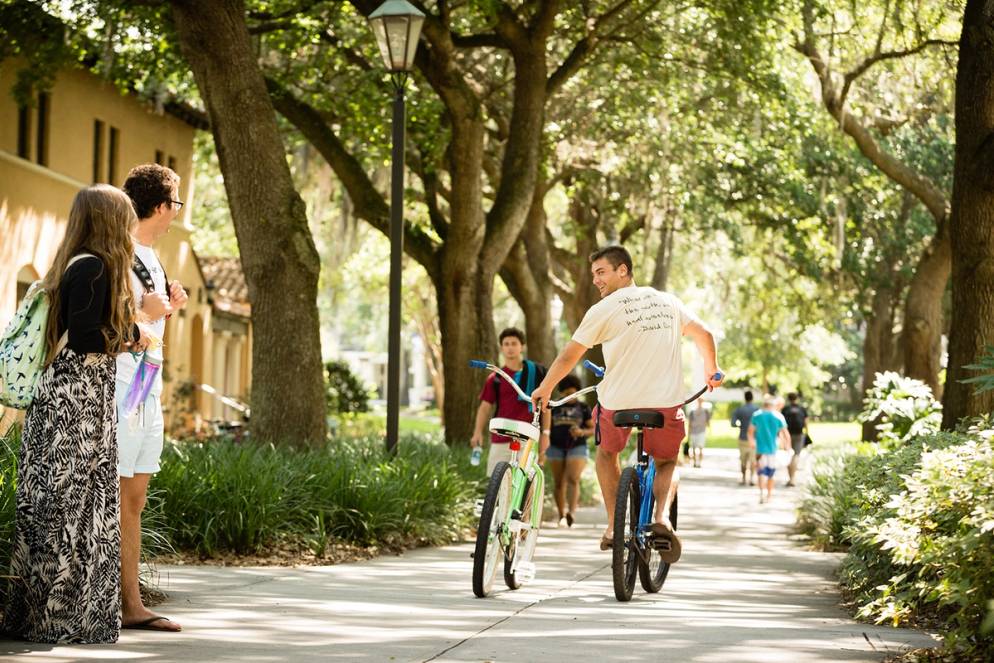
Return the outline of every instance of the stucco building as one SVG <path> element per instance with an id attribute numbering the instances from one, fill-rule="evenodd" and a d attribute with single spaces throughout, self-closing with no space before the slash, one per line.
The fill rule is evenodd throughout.
<path id="1" fill-rule="evenodd" d="M 16 60 L 0 62 L 0 329 L 7 325 L 30 283 L 47 273 L 63 235 L 72 198 L 79 189 L 99 181 L 120 186 L 131 166 L 154 161 L 172 168 L 182 178 L 180 197 L 185 203 L 182 213 L 156 248 L 169 278 L 179 280 L 191 295 L 187 307 L 168 321 L 165 336 L 164 403 L 169 427 L 191 426 L 202 420 L 241 418 L 235 401 L 244 401 L 249 390 L 252 332 L 246 291 L 229 285 L 243 280 L 236 260 L 225 262 L 221 271 L 214 260 L 200 260 L 192 248 L 190 218 L 195 202 L 192 173 L 195 132 L 207 126 L 196 112 L 175 103 L 161 108 L 120 91 L 111 84 L 82 69 L 61 70 L 50 90 L 35 95 L 31 105 L 19 105 L 10 93 L 19 66 Z M 218 293 L 211 278 L 225 278 L 225 290 Z"/>

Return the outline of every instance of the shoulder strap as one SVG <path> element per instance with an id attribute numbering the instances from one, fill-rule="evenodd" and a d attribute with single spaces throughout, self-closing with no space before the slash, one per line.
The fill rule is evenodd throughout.
<path id="1" fill-rule="evenodd" d="M 146 293 L 153 292 L 155 288 L 150 272 L 136 252 L 133 256 L 133 260 L 132 269 L 140 281 Z"/>

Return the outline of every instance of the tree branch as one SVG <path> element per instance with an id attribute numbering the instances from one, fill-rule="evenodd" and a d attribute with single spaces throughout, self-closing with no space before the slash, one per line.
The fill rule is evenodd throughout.
<path id="1" fill-rule="evenodd" d="M 375 188 L 359 162 L 346 148 L 339 138 L 323 119 L 318 111 L 308 104 L 296 98 L 276 81 L 266 78 L 266 84 L 275 109 L 295 126 L 322 156 L 345 187 L 355 207 L 356 216 L 365 220 L 385 234 L 389 234 L 389 222 L 390 210 L 383 196 Z M 405 251 L 422 265 L 433 278 L 439 273 L 438 257 L 435 245 L 423 231 L 405 222 Z"/>
<path id="2" fill-rule="evenodd" d="M 878 52 L 866 58 L 858 65 L 844 75 L 843 84 L 840 94 L 840 101 L 845 102 L 852 83 L 856 80 L 874 65 L 887 60 L 898 59 L 919 53 L 929 47 L 934 46 L 958 46 L 957 42 L 938 39 L 928 39 L 911 48 L 903 50 L 883 52 Z"/>

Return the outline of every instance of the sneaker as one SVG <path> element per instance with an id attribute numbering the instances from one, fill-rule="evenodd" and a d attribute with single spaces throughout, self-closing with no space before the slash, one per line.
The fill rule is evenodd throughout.
<path id="1" fill-rule="evenodd" d="M 559 519 L 556 524 L 557 529 L 558 528 L 563 528 L 568 527 L 568 525 L 566 517 L 564 516 Z"/>
<path id="2" fill-rule="evenodd" d="M 786 483 L 786 487 L 794 487 L 797 485 L 792 481 L 790 481 Z"/>
<path id="3" fill-rule="evenodd" d="M 574 518 L 571 512 L 568 512 L 565 516 L 565 520 L 567 527 L 571 528 L 574 522 Z"/>

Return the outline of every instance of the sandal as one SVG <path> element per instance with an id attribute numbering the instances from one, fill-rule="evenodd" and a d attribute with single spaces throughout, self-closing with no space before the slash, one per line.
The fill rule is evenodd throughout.
<path id="1" fill-rule="evenodd" d="M 682 546 L 679 538 L 669 525 L 661 523 L 651 523 L 650 530 L 654 536 L 664 540 L 669 544 L 668 549 L 657 548 L 663 561 L 670 564 L 674 563 L 679 560 L 682 552 Z"/>
<path id="2" fill-rule="evenodd" d="M 600 549 L 604 551 L 613 550 L 613 537 L 607 535 L 603 535 L 600 540 Z"/>

